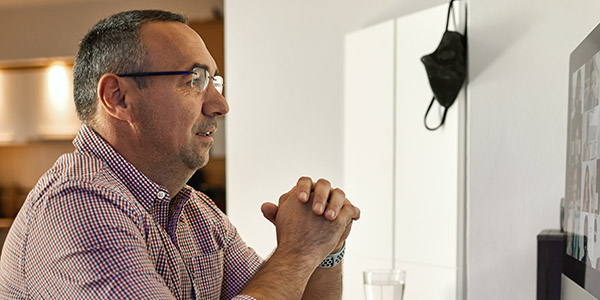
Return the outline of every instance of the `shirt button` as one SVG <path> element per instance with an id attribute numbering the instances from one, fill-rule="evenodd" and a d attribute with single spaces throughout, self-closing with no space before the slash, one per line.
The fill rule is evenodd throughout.
<path id="1" fill-rule="evenodd" d="M 166 194 L 165 192 L 161 191 L 160 190 L 157 194 L 157 197 L 162 200 L 163 199 L 165 198 Z"/>

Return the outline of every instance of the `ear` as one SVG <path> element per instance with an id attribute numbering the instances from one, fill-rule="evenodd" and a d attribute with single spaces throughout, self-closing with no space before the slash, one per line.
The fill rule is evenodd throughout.
<path id="1" fill-rule="evenodd" d="M 128 122 L 132 121 L 132 117 L 131 104 L 127 96 L 127 90 L 130 86 L 125 81 L 125 79 L 110 73 L 106 73 L 99 79 L 97 92 L 101 107 L 103 108 L 105 112 L 116 119 Z"/>

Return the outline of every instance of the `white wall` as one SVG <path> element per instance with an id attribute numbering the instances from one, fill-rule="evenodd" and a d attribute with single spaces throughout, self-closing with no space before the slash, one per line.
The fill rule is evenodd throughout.
<path id="1" fill-rule="evenodd" d="M 265 257 L 275 246 L 275 234 L 271 224 L 263 220 L 259 208 L 261 203 L 267 201 L 276 202 L 280 194 L 288 190 L 301 175 L 329 178 L 336 187 L 343 185 L 343 56 L 344 34 L 404 14 L 446 2 L 439 0 L 415 1 L 401 3 L 395 0 L 375 1 L 345 0 L 325 1 L 311 0 L 299 1 L 255 0 L 251 1 L 225 1 L 225 19 L 228 98 L 231 107 L 227 127 L 227 179 L 228 213 L 246 241 Z M 369 110 L 368 99 L 365 99 L 365 112 L 375 114 L 379 112 Z M 361 226 L 360 221 L 354 226 Z"/>
<path id="2" fill-rule="evenodd" d="M 599 22 L 600 0 L 566 1 L 470 0 L 469 11 L 470 80 L 468 94 L 469 109 L 468 182 L 468 236 L 467 253 L 468 299 L 534 299 L 536 282 L 536 235 L 544 228 L 559 228 L 559 202 L 564 193 L 565 175 L 568 66 L 570 53 Z"/>

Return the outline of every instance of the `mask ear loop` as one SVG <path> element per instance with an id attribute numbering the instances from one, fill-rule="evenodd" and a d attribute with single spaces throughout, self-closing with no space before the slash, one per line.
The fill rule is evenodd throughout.
<path id="1" fill-rule="evenodd" d="M 424 124 L 427 130 L 434 131 L 441 127 L 444 124 L 448 108 L 445 108 L 442 118 L 441 122 L 440 123 L 437 127 L 433 128 L 429 127 L 427 123 L 427 117 L 435 101 L 435 96 L 433 96 L 429 106 L 426 112 L 424 119 Z"/>
<path id="2" fill-rule="evenodd" d="M 427 121 L 427 117 L 433 104 L 435 101 L 435 96 L 434 94 L 424 117 L 424 124 L 427 130 L 434 131 L 440 128 L 445 122 L 446 115 L 448 110 L 448 106 L 447 108 L 446 106 L 440 124 L 436 127 L 432 128 L 428 126 Z M 449 6 L 447 13 L 446 29 L 444 30 L 448 31 L 449 26 L 449 22 L 451 11 L 452 11 L 453 3 L 456 0 L 451 0 Z"/>
<path id="3" fill-rule="evenodd" d="M 451 0 L 449 6 L 447 13 L 447 18 L 445 30 L 448 31 L 449 26 L 449 22 L 451 11 L 452 11 L 453 3 L 456 0 Z"/>

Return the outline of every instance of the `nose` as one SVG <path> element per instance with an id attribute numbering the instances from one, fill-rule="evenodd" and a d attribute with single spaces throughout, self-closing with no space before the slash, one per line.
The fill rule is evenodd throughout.
<path id="1" fill-rule="evenodd" d="M 228 113 L 229 109 L 228 103 L 222 94 L 218 92 L 216 88 L 210 83 L 204 94 L 204 101 L 202 109 L 203 114 L 209 116 L 214 117 L 223 116 Z"/>

